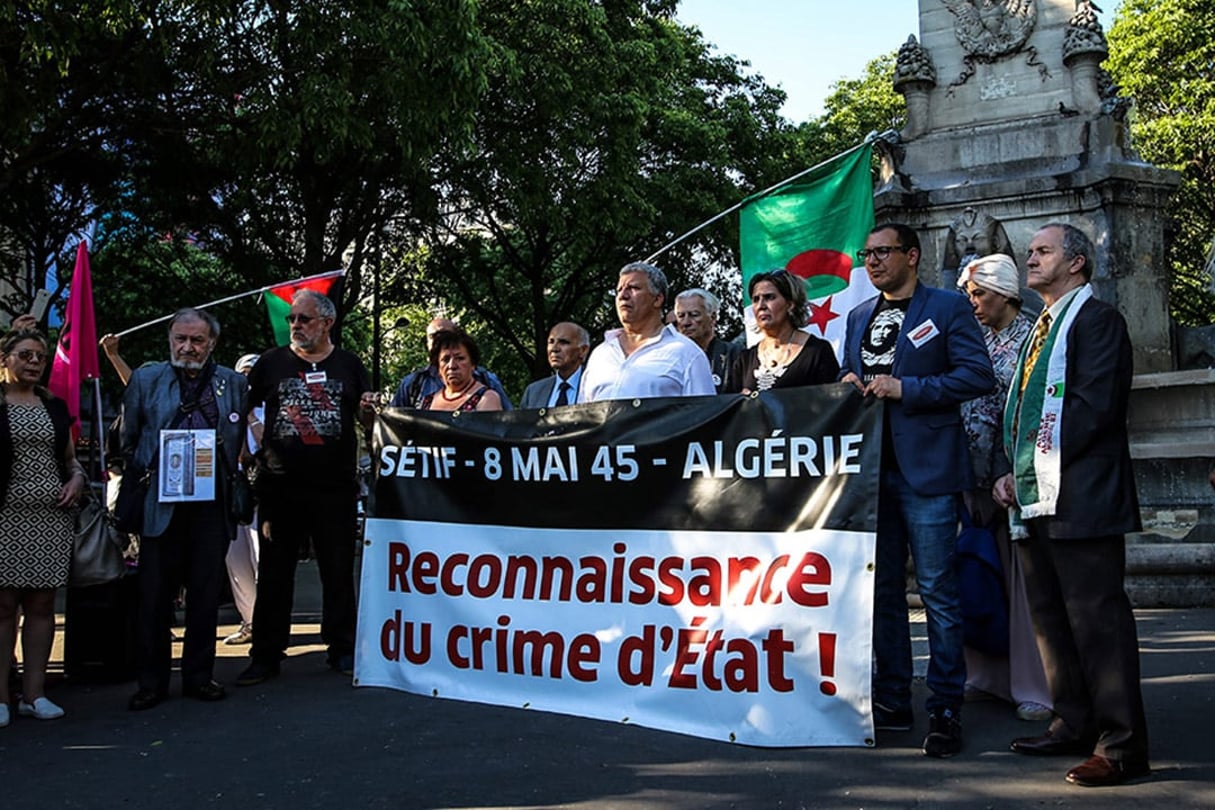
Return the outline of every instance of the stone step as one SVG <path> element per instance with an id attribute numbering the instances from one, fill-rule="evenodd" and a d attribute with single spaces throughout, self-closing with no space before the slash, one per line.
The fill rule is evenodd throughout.
<path id="1" fill-rule="evenodd" d="M 1126 588 L 1132 602 L 1137 608 L 1154 607 L 1215 607 L 1215 543 L 1174 543 L 1136 542 L 1137 536 L 1133 535 L 1128 538 Z"/>

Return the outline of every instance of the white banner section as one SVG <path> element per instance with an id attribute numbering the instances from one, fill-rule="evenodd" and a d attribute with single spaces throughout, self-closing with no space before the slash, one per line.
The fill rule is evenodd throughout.
<path id="1" fill-rule="evenodd" d="M 368 519 L 363 559 L 355 672 L 356 685 L 384 686 L 421 694 L 595 718 L 757 746 L 872 746 L 870 694 L 873 533 L 817 530 L 792 533 L 543 529 Z"/>

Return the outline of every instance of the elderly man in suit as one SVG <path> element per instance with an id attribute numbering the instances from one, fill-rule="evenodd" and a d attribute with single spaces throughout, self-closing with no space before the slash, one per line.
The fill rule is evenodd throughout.
<path id="1" fill-rule="evenodd" d="M 545 408 L 575 404 L 577 400 L 583 367 L 589 348 L 589 334 L 582 326 L 571 322 L 561 322 L 552 327 L 547 338 L 547 353 L 550 366 L 554 371 L 553 375 L 533 382 L 526 387 L 522 398 L 521 407 L 525 409 Z"/>
<path id="2" fill-rule="evenodd" d="M 1012 471 L 996 480 L 992 497 L 1020 514 L 1015 529 L 1028 598 L 1056 716 L 1043 736 L 1015 739 L 1011 750 L 1027 755 L 1089 755 L 1088 760 L 1067 772 L 1067 781 L 1083 786 L 1112 786 L 1149 773 L 1147 728 L 1141 692 L 1137 634 L 1133 611 L 1124 589 L 1125 533 L 1141 529 L 1127 430 L 1128 402 L 1132 376 L 1132 352 L 1125 321 L 1114 307 L 1096 299 L 1092 293 L 1093 247 L 1087 236 L 1072 225 L 1053 223 L 1042 227 L 1032 238 L 1027 263 L 1029 286 L 1043 296 L 1045 307 L 1021 355 L 1005 411 L 1004 444 Z"/>
<path id="3" fill-rule="evenodd" d="M 679 331 L 702 348 L 708 357 L 716 391 L 721 393 L 734 362 L 742 350 L 741 346 L 720 338 L 716 334 L 721 301 L 709 291 L 699 288 L 692 288 L 681 292 L 676 296 L 674 312 L 675 324 Z"/>
<path id="4" fill-rule="evenodd" d="M 877 730 L 910 731 L 913 721 L 911 702 L 912 661 L 904 571 L 909 547 L 926 613 L 930 655 L 927 677 L 929 729 L 923 745 L 924 755 L 948 758 L 962 746 L 961 708 L 966 677 L 959 590 L 954 571 L 958 494 L 973 487 L 973 471 L 960 414 L 961 403 L 992 391 L 995 377 L 979 326 L 966 299 L 955 292 L 928 287 L 918 281 L 919 239 L 914 230 L 900 223 L 875 227 L 859 256 L 879 294 L 849 312 L 841 381 L 850 382 L 867 397 L 875 397 L 885 409 L 876 548 L 873 713 Z"/>
<path id="5" fill-rule="evenodd" d="M 218 321 L 206 311 L 182 308 L 169 321 L 170 361 L 145 365 L 134 372 L 125 391 L 121 447 L 132 468 L 147 469 L 150 476 L 141 539 L 138 577 L 139 623 L 137 634 L 137 691 L 129 701 L 131 711 L 151 709 L 167 697 L 171 666 L 171 626 L 174 599 L 182 581 L 187 590 L 185 638 L 181 665 L 182 695 L 210 702 L 225 698 L 225 688 L 213 679 L 218 605 L 225 570 L 224 558 L 237 527 L 228 505 L 231 482 L 244 441 L 247 386 L 243 375 L 216 364 L 211 357 L 221 330 Z M 201 467 L 208 457 L 214 494 L 205 499 L 191 497 L 194 463 Z M 172 430 L 186 438 L 171 446 L 162 441 L 162 432 Z"/>

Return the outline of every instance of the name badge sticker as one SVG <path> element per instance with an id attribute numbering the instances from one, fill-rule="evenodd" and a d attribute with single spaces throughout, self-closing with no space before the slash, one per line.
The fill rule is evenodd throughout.
<path id="1" fill-rule="evenodd" d="M 930 318 L 912 330 L 908 337 L 909 341 L 918 349 L 941 333 L 935 323 Z"/>
<path id="2" fill-rule="evenodd" d="M 323 371 L 316 371 L 312 372 L 306 372 L 305 379 L 306 384 L 319 384 L 327 381 L 327 374 Z"/>

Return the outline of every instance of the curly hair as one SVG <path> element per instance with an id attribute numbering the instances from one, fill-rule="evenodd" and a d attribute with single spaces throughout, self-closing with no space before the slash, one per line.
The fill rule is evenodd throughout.
<path id="1" fill-rule="evenodd" d="M 441 353 L 445 350 L 460 347 L 466 351 L 474 368 L 480 365 L 481 358 L 478 346 L 473 338 L 462 330 L 441 330 L 432 334 L 429 355 L 429 360 L 432 366 L 438 367 L 438 360 Z"/>

